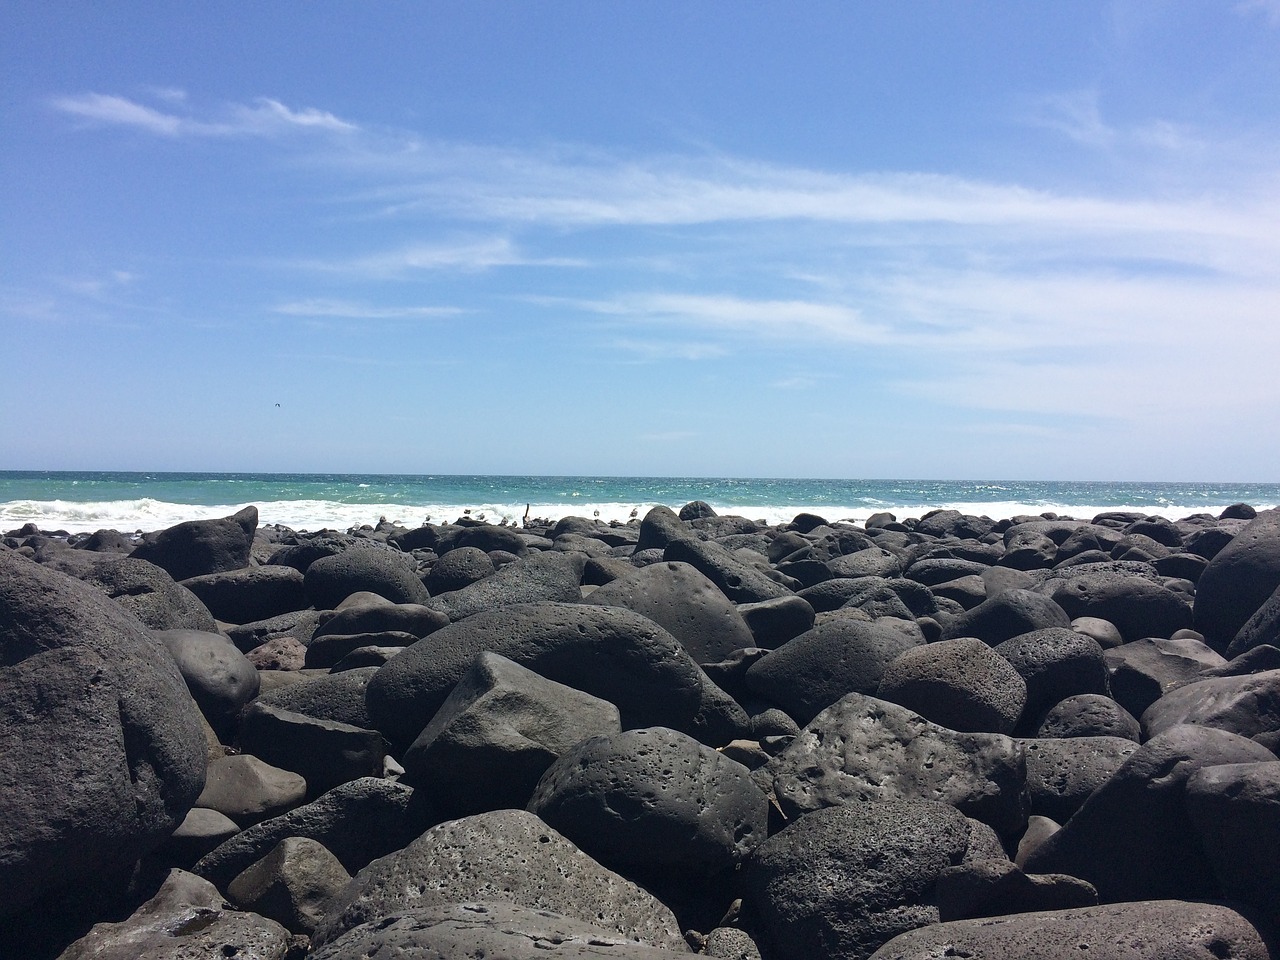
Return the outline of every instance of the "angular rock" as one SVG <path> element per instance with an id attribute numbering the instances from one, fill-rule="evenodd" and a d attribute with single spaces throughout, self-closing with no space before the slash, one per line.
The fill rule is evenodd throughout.
<path id="1" fill-rule="evenodd" d="M 1280 588 L 1277 588 L 1238 631 L 1226 649 L 1226 656 L 1232 659 L 1258 646 L 1265 645 L 1280 645 Z"/>
<path id="2" fill-rule="evenodd" d="M 675 876 L 684 884 L 701 882 L 738 864 L 767 834 L 768 806 L 765 798 L 742 765 L 686 735 L 669 729 L 657 727 L 586 739 L 569 749 L 551 764 L 534 791 L 527 808 L 605 866 L 661 886 Z"/>
<path id="3" fill-rule="evenodd" d="M 1027 684 L 1009 662 L 981 639 L 964 637 L 917 646 L 904 652 L 885 667 L 876 695 L 880 699 L 899 704 L 941 726 L 965 732 L 1011 733 L 1018 722 L 1027 699 Z"/>
<path id="4" fill-rule="evenodd" d="M 524 807 L 548 766 L 582 739 L 621 732 L 618 709 L 611 703 L 543 677 L 506 658 L 486 651 L 478 654 L 466 673 L 403 757 L 404 774 L 401 780 L 430 796 L 442 816 L 451 819 L 495 809 Z"/>
<path id="5" fill-rule="evenodd" d="M 50 890 L 95 881 L 112 870 L 123 868 L 159 845 L 181 822 L 203 788 L 207 748 L 199 713 L 173 660 L 143 623 L 95 588 L 7 551 L 0 551 L 0 916 L 19 911 Z"/>
<path id="6" fill-rule="evenodd" d="M 327 721 L 256 702 L 245 709 L 242 715 L 238 743 L 241 751 L 253 754 L 268 763 L 300 774 L 307 782 L 309 796 L 315 797 L 341 784 L 362 778 L 380 776 L 383 770 L 384 745 L 379 732 L 332 721 Z"/>
<path id="7" fill-rule="evenodd" d="M 873 954 L 871 960 L 933 960 L 948 956 L 985 960 L 1034 957 L 1038 960 L 1077 960 L 1084 955 L 1093 960 L 1265 960 L 1273 955 L 1267 943 L 1268 935 L 1249 919 L 1227 905 L 1158 900 L 955 921 L 909 931 L 891 940 Z"/>
<path id="8" fill-rule="evenodd" d="M 859 694 L 850 694 L 820 713 L 764 771 L 773 778 L 774 794 L 784 814 L 790 818 L 829 806 L 864 800 L 926 799 L 948 803 L 970 817 L 985 822 L 1004 835 L 1016 834 L 1027 822 L 1024 749 L 1016 740 L 997 734 L 956 732 L 939 726 L 898 705 Z"/>
<path id="9" fill-rule="evenodd" d="M 755 603 L 738 604 L 737 609 L 752 634 L 753 642 L 749 645 L 774 650 L 813 627 L 815 620 L 815 609 L 798 595 L 794 595 Z"/>
<path id="10" fill-rule="evenodd" d="M 184 522 L 146 537 L 133 551 L 130 556 L 153 563 L 167 571 L 177 582 L 191 577 L 240 569 L 249 566 L 249 554 L 258 522 L 257 508 L 250 506 L 228 518 Z"/>
<path id="11" fill-rule="evenodd" d="M 664 550 L 664 559 L 669 562 L 683 562 L 697 569 L 721 590 L 728 599 L 737 602 L 757 602 L 791 595 L 792 591 L 767 576 L 755 567 L 744 562 L 729 551 L 715 543 L 688 538 L 683 538 L 670 542 Z"/>
<path id="12" fill-rule="evenodd" d="M 1140 717 L 1148 707 L 1171 690 L 1197 678 L 1204 665 L 1180 649 L 1176 642 L 1157 638 L 1150 638 L 1131 642 L 1103 652 L 1109 673 L 1109 683 L 1113 698 L 1133 716 Z"/>
<path id="13" fill-rule="evenodd" d="M 853 803 L 819 810 L 802 817 L 760 845 L 749 859 L 745 873 L 744 906 L 750 910 L 765 955 L 780 960 L 812 960 L 819 957 L 864 958 L 899 933 L 938 922 L 938 909 L 933 903 L 933 887 L 944 870 L 961 862 L 968 848 L 970 829 L 965 816 L 940 802 L 912 801 Z"/>
<path id="14" fill-rule="evenodd" d="M 945 869 L 939 875 L 935 893 L 941 922 L 977 917 L 1002 916 L 1036 911 L 1069 909 L 1097 905 L 1097 892 L 1091 885 L 1082 880 L 1064 875 L 1028 875 L 1006 858 L 967 861 Z"/>
<path id="15" fill-rule="evenodd" d="M 73 574 L 96 586 L 136 616 L 147 626 L 154 630 L 184 629 L 216 631 L 218 626 L 207 607 L 190 590 L 178 583 L 163 569 L 145 560 L 126 558 L 104 560 L 97 558 L 93 566 Z"/>
<path id="16" fill-rule="evenodd" d="M 281 841 L 267 856 L 248 867 L 228 884 L 227 899 L 240 909 L 256 913 L 279 923 L 294 933 L 310 936 L 324 916 L 326 903 L 344 890 L 351 878 L 336 857 L 317 841 L 303 837 L 288 837 Z"/>
<path id="17" fill-rule="evenodd" d="M 269 565 L 195 576 L 182 581 L 182 585 L 195 594 L 218 620 L 234 624 L 250 623 L 304 609 L 309 605 L 305 590 L 303 575 L 290 566 Z"/>
<path id="18" fill-rule="evenodd" d="M 623 608 L 581 604 L 539 603 L 509 605 L 470 616 L 411 646 L 380 668 L 367 687 L 366 699 L 372 721 L 392 743 L 411 743 L 436 713 L 479 652 L 487 650 L 506 657 L 551 680 L 571 686 L 611 702 L 619 708 L 624 728 L 664 725 L 712 740 L 717 745 L 736 738 L 750 727 L 745 712 L 710 680 L 670 634 L 648 619 Z"/>
<path id="19" fill-rule="evenodd" d="M 326 634 L 312 639 L 305 647 L 304 667 L 308 669 L 327 668 L 340 673 L 337 664 L 346 662 L 348 657 L 357 650 L 373 648 L 388 649 L 398 652 L 421 638 L 402 631 L 384 631 L 373 633 L 363 633 L 350 635 L 338 634 Z M 386 656 L 363 664 L 348 663 L 343 669 L 349 669 L 353 666 L 369 666 L 380 665 L 390 656 Z"/>
<path id="20" fill-rule="evenodd" d="M 423 832 L 435 819 L 434 813 L 423 800 L 414 801 L 414 790 L 390 780 L 366 778 L 343 784 L 308 804 L 252 826 L 226 841 L 196 864 L 193 871 L 222 888 L 252 864 L 261 859 L 286 837 L 306 837 L 318 841 L 334 854 L 349 873 L 355 873 L 375 859 L 397 851 Z"/>
<path id="21" fill-rule="evenodd" d="M 327 944 L 351 929 L 411 909 L 416 911 L 475 900 L 494 901 L 540 910 L 554 911 L 653 946 L 680 950 L 685 944 L 671 911 L 641 888 L 600 865 L 535 815 L 519 810 L 502 810 L 451 821 L 433 827 L 402 849 L 367 866 L 329 906 L 327 917 L 315 933 L 314 943 Z"/>
<path id="22" fill-rule="evenodd" d="M 1220 895 L 1220 889 L 1189 820 L 1183 800 L 1185 783 L 1197 769 L 1219 764 L 1274 759 L 1274 754 L 1245 738 L 1205 727 L 1178 726 L 1146 742 L 1093 794 L 1059 832 L 1050 837 L 1028 856 L 1024 869 L 1034 873 L 1066 873 L 1093 883 L 1102 902 L 1167 898 L 1206 899 Z"/>
<path id="23" fill-rule="evenodd" d="M 250 753 L 220 757 L 210 761 L 204 789 L 196 801 L 197 808 L 206 808 L 217 811 L 245 827 L 282 814 L 304 803 L 307 787 L 305 779 L 299 774 L 273 766 Z"/>
<path id="24" fill-rule="evenodd" d="M 100 923 L 60 955 L 59 960 L 181 960 L 209 957 L 241 957 L 265 960 L 285 960 L 293 946 L 288 931 L 278 923 L 256 914 L 233 910 L 212 885 L 196 876 L 181 870 L 171 870 L 158 892 L 127 919 L 118 923 Z"/>
<path id="25" fill-rule="evenodd" d="M 896 621 L 872 622 L 841 615 L 826 621 L 790 641 L 748 668 L 745 681 L 748 688 L 762 698 L 781 707 L 800 724 L 807 723 L 825 708 L 851 692 L 873 694 L 878 687 L 886 667 L 904 652 L 922 643 L 923 636 L 901 629 Z"/>
<path id="26" fill-rule="evenodd" d="M 371 725 L 365 698 L 366 687 L 378 668 L 372 666 L 314 676 L 302 682 L 289 684 L 262 694 L 257 701 L 257 705 L 294 712 L 318 720 L 329 721 L 369 729 Z"/>
<path id="27" fill-rule="evenodd" d="M 756 645 L 749 629 L 735 607 L 718 587 L 696 569 L 687 563 L 663 562 L 638 569 L 593 591 L 587 602 L 593 604 L 619 606 L 629 609 L 659 624 L 678 640 L 698 663 L 716 662 L 735 650 Z"/>

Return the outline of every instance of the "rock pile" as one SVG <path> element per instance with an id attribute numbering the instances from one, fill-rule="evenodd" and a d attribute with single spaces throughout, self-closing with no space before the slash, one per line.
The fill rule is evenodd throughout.
<path id="1" fill-rule="evenodd" d="M 574 517 L 517 528 L 475 522 L 304 533 L 259 525 L 255 509 L 130 539 L 106 530 L 85 538 L 11 532 L 0 545 L 0 955 L 42 958 L 227 956 L 329 960 L 373 957 L 718 957 L 802 960 L 885 958 L 1280 958 L 1280 512 L 1238 507 L 1173 522 L 1141 515 L 977 517 L 946 510 L 903 520 L 881 513 L 860 526 L 803 513 L 781 527 L 720 515 L 701 501 L 621 525 Z"/>

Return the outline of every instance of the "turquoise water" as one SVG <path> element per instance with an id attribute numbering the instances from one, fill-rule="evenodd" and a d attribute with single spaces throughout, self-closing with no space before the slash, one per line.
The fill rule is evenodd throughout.
<path id="1" fill-rule="evenodd" d="M 1022 481 L 971 481 L 632 477 L 62 472 L 0 471 L 0 531 L 32 522 L 47 530 L 155 529 L 188 519 L 223 515 L 249 503 L 258 506 L 262 523 L 279 523 L 298 529 L 345 528 L 386 518 L 410 524 L 451 520 L 467 511 L 494 522 L 576 515 L 623 521 L 659 503 L 676 508 L 694 499 L 707 501 L 717 510 L 780 523 L 805 510 L 833 519 L 863 520 L 879 510 L 912 517 L 942 506 L 997 517 L 1049 511 L 1086 518 L 1104 510 L 1129 509 L 1176 518 L 1198 512 L 1216 513 L 1231 503 L 1247 502 L 1261 509 L 1280 504 L 1280 483 L 1221 484 Z"/>

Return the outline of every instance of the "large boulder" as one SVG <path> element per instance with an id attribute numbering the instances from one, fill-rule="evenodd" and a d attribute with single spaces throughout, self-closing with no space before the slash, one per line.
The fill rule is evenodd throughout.
<path id="1" fill-rule="evenodd" d="M 1108 674 L 1102 648 L 1095 639 L 1072 629 L 1060 627 L 1034 631 L 1003 641 L 993 649 L 1019 673 L 1026 683 L 1027 701 L 1024 713 L 1028 720 L 1038 725 L 1047 711 L 1066 697 L 1081 694 L 1105 694 L 1108 690 Z"/>
<path id="2" fill-rule="evenodd" d="M 1280 508 L 1260 512 L 1212 559 L 1198 581 L 1194 605 L 1194 626 L 1216 649 L 1225 650 L 1239 631 L 1280 585 Z"/>
<path id="3" fill-rule="evenodd" d="M 674 877 L 698 883 L 735 866 L 767 833 L 768 803 L 744 766 L 684 734 L 664 728 L 648 728 L 584 740 L 561 755 L 544 773 L 527 807 L 604 865 L 662 888 Z"/>
<path id="4" fill-rule="evenodd" d="M 1187 723 L 1224 730 L 1253 739 L 1272 750 L 1280 745 L 1280 670 L 1268 670 L 1254 674 L 1208 678 L 1189 683 L 1167 693 L 1148 708 L 1141 717 L 1144 736 L 1149 739 L 1180 724 Z"/>
<path id="5" fill-rule="evenodd" d="M 1184 802 L 1185 783 L 1197 769 L 1214 765 L 1275 759 L 1273 753 L 1243 737 L 1206 727 L 1178 726 L 1146 742 L 1099 787 L 1067 823 L 1032 852 L 1023 867 L 1030 873 L 1067 873 L 1093 883 L 1102 902 L 1169 898 L 1211 898 L 1220 894 L 1220 888 L 1189 819 Z"/>
<path id="6" fill-rule="evenodd" d="M 950 621 L 943 632 L 943 639 L 963 637 L 976 637 L 993 646 L 1013 637 L 1036 630 L 1052 627 L 1070 627 L 1070 619 L 1060 606 L 1050 598 L 1035 592 L 1023 589 L 1009 589 L 989 598 Z"/>
<path id="7" fill-rule="evenodd" d="M 1052 598 L 1072 619 L 1090 617 L 1107 620 L 1117 627 L 1126 641 L 1149 637 L 1170 637 L 1178 630 L 1191 627 L 1193 611 L 1184 596 L 1142 576 L 1100 570 L 1053 581 L 1046 587 Z"/>
<path id="8" fill-rule="evenodd" d="M 1105 736 L 1024 739 L 1027 771 L 1027 790 L 1032 815 L 1047 817 L 1059 823 L 1065 823 L 1099 787 L 1103 785 L 1139 747 L 1135 740 Z"/>
<path id="9" fill-rule="evenodd" d="M 670 910 L 638 886 L 602 866 L 533 814 L 516 810 L 499 810 L 436 825 L 403 848 L 361 870 L 343 892 L 330 903 L 326 919 L 313 937 L 317 944 L 329 943 L 355 927 L 409 910 L 420 910 L 474 900 L 494 901 L 563 914 L 654 946 L 678 949 L 684 947 L 680 930 Z"/>
<path id="10" fill-rule="evenodd" d="M 431 796 L 443 816 L 451 819 L 500 808 L 523 808 L 548 767 L 575 744 L 588 737 L 618 733 L 621 729 L 617 707 L 592 695 L 545 678 L 499 654 L 481 652 L 439 710 L 401 759 L 405 770 L 400 780 Z"/>
<path id="11" fill-rule="evenodd" d="M 669 562 L 684 562 L 696 568 L 721 590 L 728 599 L 737 602 L 757 602 L 791 595 L 792 590 L 772 579 L 755 566 L 740 559 L 732 552 L 717 543 L 682 537 L 669 543 L 664 550 L 664 559 Z"/>
<path id="12" fill-rule="evenodd" d="M 381 667 L 367 687 L 366 698 L 373 724 L 394 743 L 411 743 L 433 717 L 479 653 L 486 650 L 499 654 L 541 675 L 614 703 L 620 711 L 623 727 L 669 726 L 722 745 L 749 730 L 749 720 L 743 710 L 713 683 L 672 636 L 655 622 L 624 608 L 583 604 L 536 603 L 509 605 L 474 614 L 415 643 Z"/>
<path id="13" fill-rule="evenodd" d="M 96 556 L 94 564 L 74 570 L 62 570 L 96 586 L 149 627 L 156 630 L 179 629 L 215 631 L 218 626 L 208 608 L 187 588 L 178 583 L 163 569 L 147 561 L 128 557 L 106 559 Z M 46 565 L 59 569 L 64 568 L 55 561 Z"/>
<path id="14" fill-rule="evenodd" d="M 180 824 L 204 786 L 207 746 L 198 710 L 172 657 L 141 622 L 94 587 L 47 569 L 10 551 L 0 551 L 0 916 L 20 911 L 51 889 L 99 882 L 104 874 L 124 868 L 156 847 Z"/>
<path id="15" fill-rule="evenodd" d="M 961 733 L 933 724 L 904 707 L 861 694 L 850 694 L 823 711 L 762 772 L 772 778 L 773 792 L 785 816 L 794 817 L 829 806 L 868 800 L 925 799 L 948 803 L 974 819 L 981 820 L 1005 835 L 1018 832 L 1026 824 L 1025 757 L 1021 744 L 1005 735 L 986 733 Z"/>
<path id="16" fill-rule="evenodd" d="M 482 612 L 509 605 L 540 602 L 577 602 L 581 597 L 581 567 L 567 554 L 543 551 L 504 565 L 494 574 L 456 590 L 432 598 L 426 605 L 445 614 L 450 621 L 457 622 Z"/>
<path id="17" fill-rule="evenodd" d="M 715 663 L 734 650 L 756 646 L 752 633 L 735 607 L 718 587 L 695 568 L 686 563 L 662 562 L 640 568 L 593 591 L 588 598 L 588 603 L 625 607 L 654 621 L 671 633 L 698 663 Z"/>
<path id="18" fill-rule="evenodd" d="M 921 928 L 901 934 L 872 954 L 871 960 L 936 960 L 943 957 L 964 957 L 973 960 L 1007 960 L 1011 958 L 1034 958 L 1038 960 L 1169 960 L 1271 960 L 1269 932 L 1227 905 L 1167 900 L 1157 900 L 1015 914 L 1001 917 L 958 920 Z"/>
<path id="19" fill-rule="evenodd" d="M 259 694 L 260 678 L 257 670 L 231 641 L 219 633 L 190 630 L 156 631 L 155 636 L 162 642 L 177 665 L 187 686 L 204 716 L 220 738 L 227 742 L 233 733 L 235 721 L 241 709 Z"/>
<path id="20" fill-rule="evenodd" d="M 861 960 L 897 934 L 938 921 L 938 909 L 933 903 L 933 888 L 941 872 L 963 860 L 970 843 L 970 821 L 946 804 L 917 800 L 911 801 L 853 803 L 819 810 L 804 816 L 760 845 L 749 859 L 745 873 L 744 907 L 749 910 L 763 949 L 776 960 L 809 960 L 833 957 Z"/>
<path id="21" fill-rule="evenodd" d="M 177 582 L 191 577 L 240 569 L 249 566 L 250 552 L 258 522 L 257 508 L 249 506 L 230 517 L 210 520 L 187 521 L 148 536 L 130 554 L 134 558 L 151 562 L 167 571 Z"/>
<path id="22" fill-rule="evenodd" d="M 281 565 L 267 565 L 202 575 L 185 579 L 182 584 L 199 598 L 218 620 L 233 624 L 249 623 L 300 610 L 308 606 L 308 600 L 304 587 L 304 576 L 292 567 Z"/>

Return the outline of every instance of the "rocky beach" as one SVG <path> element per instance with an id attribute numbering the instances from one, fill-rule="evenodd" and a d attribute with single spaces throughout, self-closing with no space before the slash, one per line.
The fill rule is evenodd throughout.
<path id="1" fill-rule="evenodd" d="M 256 508 L 138 534 L 9 530 L 0 552 L 0 956 L 32 958 L 501 958 L 706 956 L 769 960 L 977 958 L 1267 958 L 1280 954 L 1280 513 L 1238 505 L 1175 519 L 1138 512 L 993 518 L 944 509 L 912 517 L 879 512 L 856 524 L 805 512 L 782 524 L 723 514 L 698 500 L 624 521 L 572 516 L 523 524 L 474 520 L 305 532 L 260 523 Z"/>

